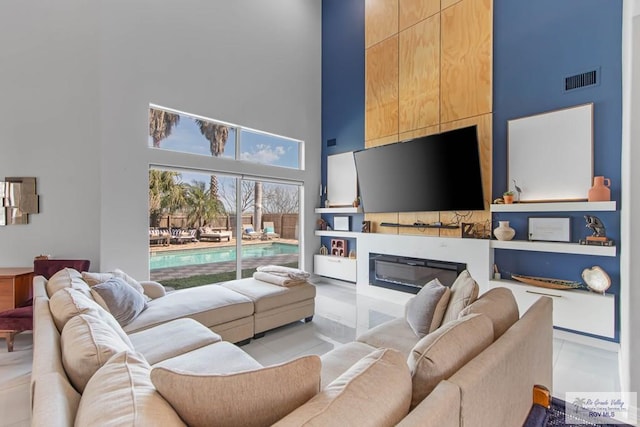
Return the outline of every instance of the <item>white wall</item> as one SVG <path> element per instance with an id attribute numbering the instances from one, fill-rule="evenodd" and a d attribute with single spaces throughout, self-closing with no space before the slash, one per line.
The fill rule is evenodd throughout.
<path id="1" fill-rule="evenodd" d="M 147 107 L 152 103 L 306 141 L 305 172 L 291 172 L 289 177 L 307 181 L 308 188 L 318 188 L 320 177 L 321 67 L 321 3 L 313 0 L 285 0 L 183 1 L 153 0 L 87 2 L 76 0 L 22 2 L 15 0 L 0 15 L 0 139 L 3 148 L 0 157 L 0 176 L 37 176 L 42 203 L 41 214 L 33 215 L 31 225 L 0 228 L 0 266 L 30 265 L 34 256 L 45 251 L 57 257 L 89 257 L 94 271 L 119 267 L 139 278 L 148 276 L 148 253 L 147 172 L 149 164 L 168 163 L 167 153 L 155 153 L 147 147 Z M 308 242 L 304 268 L 309 269 L 316 244 L 312 227 L 305 227 L 304 239 Z M 303 217 L 314 218 L 315 191 L 306 192 Z M 229 161 L 209 158 L 201 161 L 204 167 L 229 169 Z M 270 175 L 269 167 L 243 167 L 235 171 Z"/>
<path id="2" fill-rule="evenodd" d="M 640 215 L 640 169 L 631 165 L 640 165 L 640 121 L 636 120 L 640 112 L 640 0 L 628 0 L 623 3 L 623 122 L 622 165 L 622 200 L 627 202 L 622 206 L 621 225 L 621 234 L 627 238 L 622 241 L 621 256 L 621 279 L 622 283 L 621 314 L 621 367 L 622 391 L 640 392 L 640 338 L 637 332 L 637 325 L 640 325 L 640 313 L 637 309 L 637 303 L 640 299 L 640 290 L 637 285 L 640 281 L 640 266 L 637 261 L 640 254 L 640 225 L 637 220 Z"/>

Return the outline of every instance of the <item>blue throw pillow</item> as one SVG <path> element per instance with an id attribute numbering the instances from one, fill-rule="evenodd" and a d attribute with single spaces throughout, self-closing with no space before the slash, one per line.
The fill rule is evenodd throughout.
<path id="1" fill-rule="evenodd" d="M 246 229 L 245 227 L 245 233 L 247 233 L 247 234 L 252 232 L 255 230 L 251 227 L 247 227 Z"/>
<path id="2" fill-rule="evenodd" d="M 274 233 L 274 227 L 266 227 L 265 230 L 265 232 L 270 233 Z"/>

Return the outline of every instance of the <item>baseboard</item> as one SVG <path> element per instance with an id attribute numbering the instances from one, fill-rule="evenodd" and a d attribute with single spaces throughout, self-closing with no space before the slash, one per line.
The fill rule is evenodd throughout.
<path id="1" fill-rule="evenodd" d="M 620 352 L 620 344 L 613 342 L 592 337 L 584 335 L 578 334 L 573 333 L 562 330 L 554 329 L 554 338 L 574 342 L 583 345 L 589 346 L 609 351 L 616 352 Z"/>

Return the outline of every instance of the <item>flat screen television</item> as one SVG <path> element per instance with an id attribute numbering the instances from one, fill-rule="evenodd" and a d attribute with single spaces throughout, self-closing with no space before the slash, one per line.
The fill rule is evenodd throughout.
<path id="1" fill-rule="evenodd" d="M 358 184 L 363 210 L 367 212 L 465 211 L 484 210 L 484 203 L 477 132 L 476 125 L 405 141 L 357 151 L 354 154 Z"/>

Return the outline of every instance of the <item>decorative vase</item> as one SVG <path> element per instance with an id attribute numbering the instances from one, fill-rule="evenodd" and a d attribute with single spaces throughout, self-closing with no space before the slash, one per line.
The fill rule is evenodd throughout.
<path id="1" fill-rule="evenodd" d="M 610 179 L 606 178 L 603 176 L 595 176 L 593 180 L 594 181 L 593 186 L 589 189 L 588 194 L 588 202 L 603 201 L 610 201 Z"/>
<path id="2" fill-rule="evenodd" d="M 494 229 L 494 235 L 498 240 L 505 241 L 512 240 L 515 235 L 515 230 L 509 226 L 509 221 L 499 221 L 499 226 Z"/>

